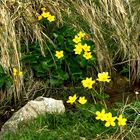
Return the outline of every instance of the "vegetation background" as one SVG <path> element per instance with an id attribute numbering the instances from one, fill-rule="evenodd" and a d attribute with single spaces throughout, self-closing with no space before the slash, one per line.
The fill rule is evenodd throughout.
<path id="1" fill-rule="evenodd" d="M 6 120 L 12 115 L 11 108 L 19 109 L 22 106 L 29 100 L 41 95 L 44 95 L 61 99 L 66 100 L 68 96 L 78 90 L 81 80 L 86 76 L 96 77 L 99 72 L 107 71 L 110 73 L 112 82 L 106 88 L 108 92 L 107 93 L 112 97 L 111 100 L 114 104 L 116 96 L 113 93 L 117 93 L 121 94 L 127 90 L 127 94 L 134 94 L 134 90 L 139 91 L 140 75 L 140 0 L 66 0 L 30 0 L 26 1 L 14 0 L 1 0 L 0 3 L 0 77 L 0 113 L 2 120 Z M 86 36 L 84 41 L 92 46 L 92 50 L 93 56 L 92 61 L 85 61 L 78 57 L 75 58 L 75 54 L 71 55 L 73 51 L 73 45 L 72 40 L 75 34 L 80 31 L 86 32 Z M 44 21 L 38 21 L 38 17 L 41 13 L 41 7 L 45 7 L 50 13 L 56 17 L 56 21 L 51 23 Z M 55 59 L 54 52 L 61 48 L 67 53 L 67 57 L 60 62 Z M 13 68 L 16 68 L 18 72 L 22 72 L 24 74 L 20 76 L 13 76 Z M 129 133 L 135 125 L 130 125 Z M 137 110 L 138 106 L 136 105 L 134 110 Z"/>

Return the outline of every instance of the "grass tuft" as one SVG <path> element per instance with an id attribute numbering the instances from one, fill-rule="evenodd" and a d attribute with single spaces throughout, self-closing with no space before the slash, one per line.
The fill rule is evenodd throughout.
<path id="1" fill-rule="evenodd" d="M 16 134 L 10 133 L 6 134 L 3 138 L 5 140 L 17 140 L 21 139 L 25 140 L 27 139 L 42 140 L 47 140 L 45 139 L 52 140 L 56 139 L 65 140 L 69 140 L 71 139 L 76 140 L 80 140 L 83 138 L 87 140 L 92 140 L 109 139 L 113 140 L 124 139 L 130 140 L 135 139 L 139 139 L 140 133 L 139 127 L 140 123 L 139 111 L 140 109 L 140 104 L 137 100 L 129 104 L 127 104 L 117 103 L 115 107 L 114 105 L 113 111 L 114 110 L 113 112 L 118 114 L 122 114 L 127 118 L 127 122 L 126 126 L 118 128 L 119 127 L 113 127 L 105 128 L 104 123 L 98 120 L 95 120 L 95 115 L 92 113 L 85 111 L 87 110 L 82 110 L 74 112 L 71 111 L 64 114 L 59 115 L 55 114 L 47 114 L 39 117 L 35 119 L 19 125 L 19 129 L 17 130 Z"/>

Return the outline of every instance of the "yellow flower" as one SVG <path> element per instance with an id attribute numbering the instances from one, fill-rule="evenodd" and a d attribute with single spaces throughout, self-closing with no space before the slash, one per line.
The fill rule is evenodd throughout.
<path id="1" fill-rule="evenodd" d="M 91 52 L 84 52 L 83 57 L 88 60 L 89 59 L 93 58 L 92 57 Z"/>
<path id="2" fill-rule="evenodd" d="M 87 98 L 86 100 L 84 95 L 83 97 L 79 97 L 78 103 L 79 102 L 81 104 L 85 104 L 87 102 Z"/>
<path id="3" fill-rule="evenodd" d="M 83 38 L 85 36 L 85 32 L 84 34 L 81 30 L 77 35 L 81 38 Z"/>
<path id="4" fill-rule="evenodd" d="M 48 18 L 46 18 L 50 21 L 48 22 L 51 22 L 55 21 L 55 16 L 48 16 Z"/>
<path id="5" fill-rule="evenodd" d="M 41 7 L 41 11 L 46 11 L 46 8 L 44 6 L 42 9 Z"/>
<path id="6" fill-rule="evenodd" d="M 82 44 L 81 43 L 77 43 L 79 44 L 75 45 L 75 50 L 74 48 L 75 54 L 79 54 L 80 55 L 82 51 Z"/>
<path id="7" fill-rule="evenodd" d="M 86 78 L 85 80 L 82 80 L 82 83 L 85 88 L 87 88 L 91 89 L 93 84 L 96 82 L 93 80 L 92 80 L 91 76 L 90 78 Z"/>
<path id="8" fill-rule="evenodd" d="M 12 107 L 11 112 L 14 112 L 14 109 Z"/>
<path id="9" fill-rule="evenodd" d="M 16 68 L 13 68 L 13 74 L 14 76 L 18 75 L 18 72 Z"/>
<path id="10" fill-rule="evenodd" d="M 42 18 L 42 15 L 39 15 L 38 18 L 39 21 L 42 20 L 43 16 Z"/>
<path id="11" fill-rule="evenodd" d="M 77 98 L 76 94 L 73 96 L 69 96 L 69 98 L 67 102 L 68 103 L 72 104 L 71 105 L 75 102 Z"/>
<path id="12" fill-rule="evenodd" d="M 41 15 L 43 16 L 41 17 L 47 18 L 51 16 L 50 13 L 51 12 L 45 12 L 43 11 Z"/>
<path id="13" fill-rule="evenodd" d="M 63 57 L 64 56 L 63 51 L 56 51 L 56 52 L 55 56 L 59 59 Z"/>
<path id="14" fill-rule="evenodd" d="M 112 117 L 112 112 L 111 114 L 110 112 L 106 114 L 106 117 L 105 122 L 106 120 L 105 126 L 107 127 L 111 126 L 115 126 L 116 125 L 114 121 L 118 118 L 116 117 Z"/>
<path id="15" fill-rule="evenodd" d="M 83 50 L 86 52 L 90 51 L 90 46 L 89 46 L 86 44 L 83 45 Z"/>
<path id="16" fill-rule="evenodd" d="M 105 109 L 101 109 L 103 110 L 101 112 L 97 111 L 96 112 L 95 114 L 97 115 L 96 118 L 98 120 L 105 121 L 106 120 L 106 116 Z"/>
<path id="17" fill-rule="evenodd" d="M 110 76 L 108 76 L 108 72 L 101 72 L 103 73 L 99 73 L 98 76 L 97 80 L 101 82 L 110 82 L 111 80 L 110 78 L 109 80 Z"/>
<path id="18" fill-rule="evenodd" d="M 126 123 L 127 119 L 125 117 L 124 119 L 122 115 L 119 115 L 118 119 L 117 117 L 118 123 L 119 126 L 123 126 L 127 124 Z"/>
<path id="19" fill-rule="evenodd" d="M 75 39 L 74 37 L 73 42 L 77 44 L 77 43 L 81 42 L 81 37 L 80 37 L 76 35 L 75 34 Z"/>
<path id="20" fill-rule="evenodd" d="M 15 68 L 13 68 L 13 75 L 15 76 L 19 75 L 19 76 L 23 75 L 23 72 L 21 71 L 19 71 Z"/>
<path id="21" fill-rule="evenodd" d="M 22 71 L 19 71 L 19 74 L 20 76 L 24 74 L 23 73 Z"/>

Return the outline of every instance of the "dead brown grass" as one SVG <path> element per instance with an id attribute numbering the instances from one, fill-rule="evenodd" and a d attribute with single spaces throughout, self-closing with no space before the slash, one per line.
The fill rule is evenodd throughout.
<path id="1" fill-rule="evenodd" d="M 90 28 L 89 31 L 94 33 L 93 39 L 95 43 L 96 47 L 95 54 L 96 52 L 99 69 L 99 71 L 112 71 L 110 70 L 114 68 L 114 66 L 126 63 L 129 67 L 129 76 L 131 84 L 132 84 L 136 81 L 140 82 L 140 43 L 139 39 L 140 33 L 140 18 L 139 14 L 140 10 L 140 2 L 137 0 L 103 0 L 99 1 L 87 0 L 86 1 L 82 0 L 77 1 L 73 0 L 70 0 L 64 3 L 67 5 L 67 10 L 70 12 L 67 12 L 67 16 L 72 17 L 71 15 L 83 16 L 81 17 L 86 21 Z M 77 24 L 77 22 L 72 19 L 70 20 L 73 22 L 74 26 L 79 26 L 83 25 L 81 23 Z M 69 7 L 75 7 L 76 12 L 70 9 Z"/>
<path id="2" fill-rule="evenodd" d="M 96 47 L 95 52 L 97 56 L 98 66 L 97 71 L 109 71 L 111 72 L 115 65 L 118 65 L 126 63 L 129 67 L 131 84 L 136 81 L 140 81 L 140 40 L 140 4 L 138 0 L 102 0 L 98 2 L 91 0 L 67 0 L 69 1 L 61 0 L 30 0 L 26 1 L 14 0 L 2 0 L 0 4 L 0 48 L 1 52 L 0 57 L 0 64 L 10 73 L 12 73 L 12 68 L 15 67 L 22 72 L 22 65 L 20 61 L 21 57 L 21 45 L 24 44 L 28 51 L 28 46 L 31 42 L 38 41 L 40 44 L 40 50 L 42 55 L 44 55 L 44 43 L 45 38 L 50 39 L 49 37 L 45 35 L 42 31 L 42 27 L 38 24 L 37 17 L 39 13 L 39 9 L 42 7 L 46 7 L 56 16 L 58 21 L 57 24 L 67 22 L 71 25 L 79 29 L 87 31 L 94 34 L 92 39 L 94 40 Z M 15 94 L 15 98 L 20 99 L 22 94 L 23 95 L 27 94 L 25 89 L 28 89 L 34 85 L 32 74 L 30 77 L 30 81 L 26 88 L 23 82 L 23 77 L 18 78 L 11 88 L 10 90 L 6 91 L 6 95 L 1 92 L 0 96 L 7 96 L 14 92 Z M 84 23 L 78 21 L 79 17 L 89 26 L 85 29 L 83 25 Z M 53 45 L 53 41 L 50 41 Z M 4 97 L 1 98 L 4 99 Z"/>
<path id="3" fill-rule="evenodd" d="M 20 61 L 21 57 L 21 45 L 23 45 L 24 44 L 27 48 L 28 51 L 28 45 L 33 42 L 38 41 L 40 45 L 40 51 L 43 56 L 45 56 L 44 52 L 45 38 L 49 39 L 49 37 L 45 35 L 42 31 L 42 27 L 38 24 L 37 17 L 39 15 L 39 11 L 41 7 L 45 7 L 53 13 L 59 17 L 59 18 L 61 22 L 61 15 L 59 12 L 58 8 L 56 8 L 57 3 L 55 2 L 48 1 L 42 0 L 30 0 L 26 1 L 14 0 L 2 0 L 0 3 L 0 51 L 1 49 L 0 56 L 0 64 L 12 75 L 12 71 L 13 67 L 14 67 L 20 71 L 22 71 L 22 65 Z M 15 99 L 21 99 L 21 96 L 23 96 L 26 94 L 25 90 L 25 86 L 23 82 L 23 76 L 16 78 L 14 83 L 10 90 L 6 91 L 5 92 L 4 94 L 2 90 L 0 94 L 2 102 L 7 96 L 12 96 L 14 92 Z M 30 82 L 29 85 L 25 85 L 28 86 L 26 88 L 30 87 L 30 85 L 33 85 L 33 82 Z M 30 76 L 30 81 L 33 81 L 32 76 Z"/>

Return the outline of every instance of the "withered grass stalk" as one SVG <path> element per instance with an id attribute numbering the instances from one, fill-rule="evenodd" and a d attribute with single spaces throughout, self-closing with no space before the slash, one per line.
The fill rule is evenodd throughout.
<path id="1" fill-rule="evenodd" d="M 82 17 L 90 27 L 89 32 L 93 32 L 94 34 L 93 39 L 95 43 L 96 48 L 95 52 L 97 56 L 99 71 L 110 71 L 117 65 L 125 62 L 128 65 L 129 69 L 129 76 L 131 84 L 132 84 L 136 81 L 140 81 L 140 13 L 140 2 L 137 0 L 102 0 L 98 1 L 90 0 L 80 0 L 76 1 L 74 0 L 70 0 L 66 2 L 63 1 L 65 6 L 67 5 L 67 16 L 71 18 L 71 22 L 72 21 L 74 26 L 82 26 L 81 22 L 77 23 L 77 21 L 74 21 L 71 15 L 73 15 L 73 17 L 78 16 Z M 71 10 L 70 7 L 74 7 L 75 10 Z"/>
<path id="2" fill-rule="evenodd" d="M 45 56 L 44 52 L 45 38 L 49 39 L 49 37 L 43 33 L 42 28 L 39 24 L 37 20 L 37 15 L 38 17 L 40 8 L 45 7 L 53 13 L 60 16 L 58 16 L 61 22 L 61 15 L 58 8 L 56 8 L 56 2 L 47 1 L 43 0 L 30 0 L 26 1 L 16 0 L 2 0 L 0 3 L 0 55 L 0 63 L 5 69 L 8 72 L 12 75 L 12 71 L 14 67 L 18 70 L 22 72 L 22 64 L 20 60 L 21 58 L 21 47 L 22 45 L 26 46 L 28 51 L 28 45 L 31 43 L 35 42 L 39 42 L 40 46 L 40 53 L 44 56 Z M 13 93 L 14 94 L 14 98 L 19 100 L 22 97 L 26 95 L 25 86 L 23 82 L 23 77 L 21 76 L 19 77 L 14 79 L 14 81 L 13 85 L 10 90 L 7 91 L 3 93 L 3 91 L 0 92 L 1 102 L 8 96 L 12 98 Z M 30 78 L 31 83 L 29 83 L 28 84 L 26 88 L 27 89 L 29 90 L 30 84 L 32 85 L 33 84 L 33 80 L 31 75 Z"/>
<path id="3" fill-rule="evenodd" d="M 98 1 L 88 0 L 56 0 L 30 0 L 26 1 L 16 0 L 2 0 L 0 3 L 0 64 L 12 75 L 12 68 L 15 67 L 22 72 L 22 65 L 20 61 L 21 57 L 21 47 L 23 44 L 28 48 L 29 44 L 35 41 L 39 42 L 40 46 L 40 51 L 43 56 L 45 56 L 44 51 L 45 39 L 48 39 L 53 45 L 53 41 L 47 35 L 43 33 L 42 27 L 40 25 L 37 20 L 37 16 L 39 15 L 39 11 L 41 7 L 45 7 L 52 13 L 57 17 L 57 25 L 62 24 L 68 22 L 68 24 L 84 31 L 85 30 L 89 30 L 90 33 L 94 33 L 92 39 L 94 40 L 96 48 L 95 51 L 97 57 L 98 65 L 97 71 L 109 71 L 111 72 L 116 65 L 126 63 L 129 67 L 129 74 L 130 82 L 133 83 L 136 81 L 140 81 L 140 13 L 140 2 L 137 0 L 102 0 Z M 26 90 L 33 85 L 33 77 L 31 73 L 30 79 L 31 83 L 26 84 L 26 88 L 23 82 L 23 77 L 17 78 L 10 90 L 6 91 L 6 95 L 1 92 L 0 96 L 3 101 L 3 97 L 10 95 L 14 93 L 16 99 L 20 99 L 22 95 L 26 95 Z M 79 16 L 85 22 L 78 22 Z M 83 25 L 85 23 L 89 26 L 85 29 Z"/>

